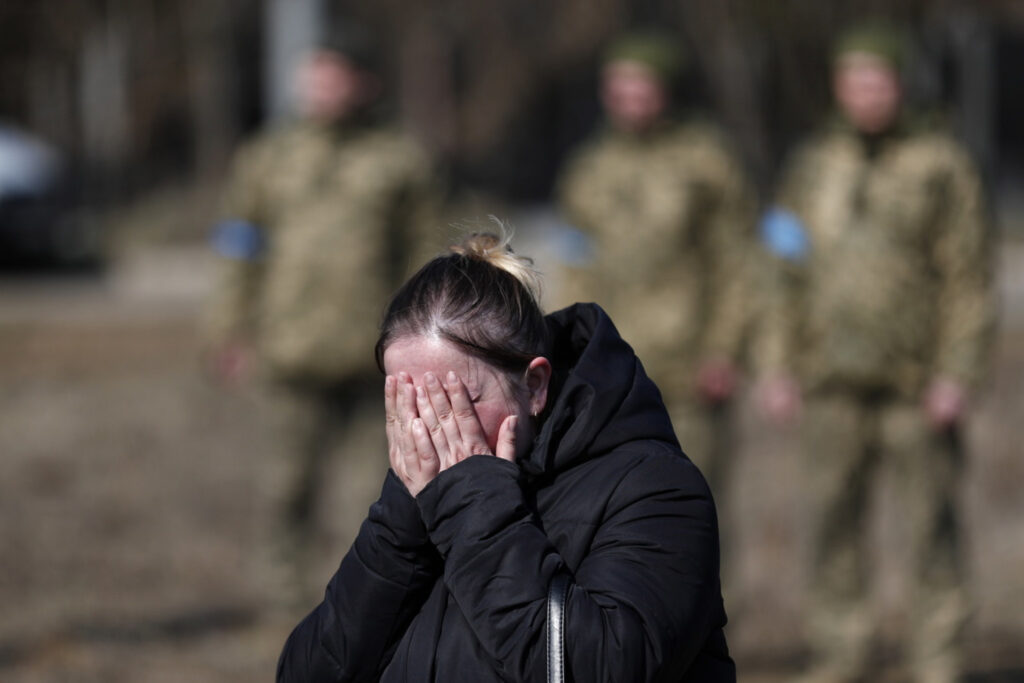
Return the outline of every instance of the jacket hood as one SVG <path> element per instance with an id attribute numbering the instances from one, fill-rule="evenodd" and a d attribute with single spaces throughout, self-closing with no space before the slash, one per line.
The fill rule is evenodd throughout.
<path id="1" fill-rule="evenodd" d="M 636 440 L 660 440 L 679 447 L 659 390 L 647 376 L 633 350 L 621 337 L 608 315 L 597 304 L 576 304 L 546 316 L 552 351 L 550 360 L 554 369 L 552 393 L 542 417 L 543 423 L 532 450 L 519 464 L 529 475 L 559 472 L 577 461 L 598 456 L 628 442 Z"/>

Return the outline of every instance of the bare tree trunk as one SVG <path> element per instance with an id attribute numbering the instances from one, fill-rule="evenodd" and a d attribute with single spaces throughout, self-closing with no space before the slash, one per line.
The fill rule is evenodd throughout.
<path id="1" fill-rule="evenodd" d="M 992 24 L 977 11 L 964 7 L 948 18 L 955 56 L 957 84 L 956 102 L 958 135 L 970 150 L 988 178 L 993 177 L 996 162 L 994 141 L 995 125 L 995 39 Z"/>
<path id="2" fill-rule="evenodd" d="M 44 53 L 37 53 L 31 58 L 27 83 L 27 126 L 66 152 L 75 152 L 77 111 L 75 105 L 74 75 L 69 64 Z"/>
<path id="3" fill-rule="evenodd" d="M 706 77 L 715 109 L 720 112 L 726 126 L 734 135 L 745 161 L 762 188 L 769 182 L 773 157 L 766 126 L 763 116 L 764 106 L 760 85 L 764 71 L 759 62 L 759 54 L 764 52 L 755 42 L 756 37 L 736 20 L 736 16 L 743 9 L 730 0 L 715 2 L 688 2 L 684 0 L 680 5 L 684 26 L 693 44 L 700 46 L 694 57 Z"/>
<path id="4" fill-rule="evenodd" d="M 122 188 L 123 175 L 121 171 L 130 151 L 130 115 L 128 107 L 128 41 L 124 22 L 112 14 L 88 29 L 83 38 L 81 49 L 78 97 L 81 126 L 82 151 L 87 164 L 97 169 L 98 173 L 89 175 L 92 186 L 89 193 L 107 199 L 117 194 Z"/>
<path id="5" fill-rule="evenodd" d="M 315 40 L 320 26 L 326 15 L 324 0 L 264 0 L 264 35 L 266 39 L 264 78 L 266 85 L 265 111 L 269 119 L 279 119 L 292 112 L 294 96 L 294 74 L 303 55 Z"/>
<path id="6" fill-rule="evenodd" d="M 233 105 L 237 96 L 232 70 L 232 42 L 230 30 L 232 4 L 227 0 L 208 0 L 201 4 L 186 4 L 183 9 L 189 46 L 186 52 L 189 100 L 195 132 L 195 166 L 198 177 L 203 180 L 222 171 L 239 134 L 239 125 L 233 114 Z"/>
<path id="7" fill-rule="evenodd" d="M 454 78 L 455 57 L 452 38 L 428 12 L 417 12 L 401 29 L 398 96 L 402 118 L 413 134 L 426 145 L 431 153 L 440 158 L 451 158 L 456 154 L 458 138 L 457 124 L 458 110 Z"/>

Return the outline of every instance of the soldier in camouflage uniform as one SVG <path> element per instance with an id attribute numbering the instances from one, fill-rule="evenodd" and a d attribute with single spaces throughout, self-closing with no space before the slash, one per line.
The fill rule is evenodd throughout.
<path id="1" fill-rule="evenodd" d="M 743 170 L 717 126 L 698 120 L 677 121 L 670 115 L 671 84 L 680 68 L 681 56 L 674 40 L 661 34 L 639 33 L 622 36 L 607 50 L 602 71 L 602 101 L 609 121 L 605 129 L 572 157 L 559 183 L 560 202 L 567 220 L 591 239 L 593 260 L 564 274 L 564 300 L 597 301 L 610 314 L 662 392 L 682 446 L 718 490 L 721 484 L 728 432 L 725 407 L 733 392 L 746 316 L 744 276 L 752 241 L 754 201 Z"/>
<path id="2" fill-rule="evenodd" d="M 305 574 L 311 542 L 315 540 L 317 504 L 329 453 L 339 439 L 352 437 L 352 422 L 369 401 L 377 410 L 382 385 L 373 360 L 379 317 L 389 296 L 429 247 L 423 237 L 434 214 L 430 164 L 420 149 L 398 131 L 376 124 L 370 114 L 380 88 L 373 66 L 373 47 L 362 33 L 334 33 L 308 55 L 297 74 L 302 116 L 259 135 L 239 151 L 224 202 L 224 220 L 215 230 L 214 245 L 224 259 L 223 281 L 207 312 L 215 371 L 227 379 L 256 369 L 275 390 L 284 473 L 270 486 L 282 509 L 277 544 L 295 571 Z M 351 445 L 345 459 L 346 518 L 342 533 L 353 536 L 375 494 L 376 481 L 387 466 L 384 445 L 372 443 L 361 448 Z M 377 434 L 377 414 L 363 418 Z"/>
<path id="3" fill-rule="evenodd" d="M 964 151 L 944 133 L 914 124 L 901 107 L 899 71 L 906 45 L 899 32 L 883 25 L 852 28 L 836 45 L 833 86 L 841 117 L 797 151 L 783 176 L 778 205 L 762 223 L 762 236 L 774 259 L 780 281 L 759 338 L 757 356 L 767 375 L 759 393 L 765 410 L 780 420 L 801 416 L 807 517 L 812 529 L 813 580 L 808 627 L 814 656 L 810 680 L 847 681 L 863 676 L 874 625 L 867 602 L 871 570 L 863 543 L 868 488 L 877 465 L 892 469 L 908 521 L 913 591 L 908 659 L 915 681 L 955 681 L 960 668 L 957 638 L 966 614 L 955 489 L 961 474 L 960 433 L 967 393 L 982 373 L 993 321 L 989 235 L 979 176 Z"/>

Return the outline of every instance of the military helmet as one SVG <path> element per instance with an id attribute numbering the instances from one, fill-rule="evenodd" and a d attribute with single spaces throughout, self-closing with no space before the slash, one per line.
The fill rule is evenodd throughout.
<path id="1" fill-rule="evenodd" d="M 866 53 L 878 57 L 898 71 L 904 67 L 909 51 L 909 39 L 905 32 L 892 23 L 877 20 L 859 23 L 848 28 L 839 35 L 833 44 L 832 55 L 834 65 L 844 56 L 856 52 Z"/>
<path id="2" fill-rule="evenodd" d="M 681 74 L 686 65 L 685 55 L 677 37 L 663 31 L 653 30 L 638 30 L 620 36 L 611 42 L 603 53 L 602 64 L 606 65 L 618 61 L 633 61 L 641 63 L 650 68 L 663 83 L 670 84 Z"/>
<path id="3" fill-rule="evenodd" d="M 355 65 L 362 69 L 373 72 L 378 71 L 380 64 L 379 46 L 375 36 L 367 27 L 354 21 L 338 19 L 327 23 L 322 29 L 315 44 L 316 48 L 336 53 L 343 56 Z"/>

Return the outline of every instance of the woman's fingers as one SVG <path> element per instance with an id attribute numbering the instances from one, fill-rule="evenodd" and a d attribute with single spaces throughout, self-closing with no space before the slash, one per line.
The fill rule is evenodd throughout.
<path id="1" fill-rule="evenodd" d="M 433 373 L 427 372 L 423 378 L 423 386 L 417 387 L 417 407 L 421 418 L 432 440 L 435 449 L 438 455 L 442 460 L 446 460 L 450 451 L 448 440 L 440 419 L 435 408 L 435 404 L 448 414 L 450 414 L 450 407 L 447 395 L 441 383 Z"/>
<path id="2" fill-rule="evenodd" d="M 422 419 L 418 418 L 412 422 L 412 433 L 416 446 L 416 451 L 418 456 L 416 467 L 422 484 L 420 488 L 425 485 L 437 475 L 440 469 L 440 461 L 434 449 L 430 434 Z"/>
<path id="3" fill-rule="evenodd" d="M 516 429 L 518 422 L 518 416 L 512 415 L 505 418 L 500 427 L 496 444 L 496 450 L 495 455 L 510 462 L 515 462 L 516 444 Z"/>
<path id="4" fill-rule="evenodd" d="M 441 470 L 446 469 L 459 461 L 458 453 L 461 442 L 459 427 L 456 421 L 454 411 L 449 393 L 449 386 L 443 383 L 434 375 L 433 382 L 426 380 L 429 400 L 438 423 L 431 430 L 436 442 L 443 442 L 443 446 L 437 450 L 441 461 Z"/>
<path id="5" fill-rule="evenodd" d="M 403 431 L 402 438 L 401 459 L 404 472 L 407 478 L 412 479 L 416 478 L 419 472 L 420 466 L 418 453 L 416 449 L 414 430 L 411 423 L 408 428 Z"/>
<path id="6" fill-rule="evenodd" d="M 407 467 L 411 464 L 415 466 L 417 462 L 416 444 L 413 432 L 413 423 L 418 417 L 415 395 L 415 389 L 411 376 L 401 372 L 398 377 L 399 382 L 397 403 L 401 437 L 401 444 Z"/>
<path id="7" fill-rule="evenodd" d="M 414 496 L 441 471 L 474 454 L 493 454 L 514 463 L 515 457 L 517 416 L 508 416 L 501 425 L 493 453 L 468 390 L 456 373 L 450 370 L 442 381 L 432 373 L 426 373 L 418 387 L 407 373 L 402 372 L 385 379 L 386 426 L 389 443 L 389 454 L 392 466 Z"/>
<path id="8" fill-rule="evenodd" d="M 397 413 L 400 425 L 403 430 L 408 430 L 412 420 L 418 416 L 415 400 L 415 390 L 411 377 L 405 373 L 399 373 L 397 377 L 398 386 L 397 389 Z"/>
<path id="9" fill-rule="evenodd" d="M 459 437 L 461 448 L 453 449 L 457 454 L 457 461 L 473 455 L 482 454 L 492 454 L 487 442 L 486 437 L 471 399 L 465 386 L 455 372 L 449 371 L 447 378 L 447 391 L 450 399 L 454 425 Z"/>
<path id="10" fill-rule="evenodd" d="M 440 463 L 435 453 L 427 431 L 418 415 L 416 393 L 411 377 L 405 373 L 400 373 L 396 376 L 388 376 L 385 381 L 385 399 L 386 429 L 389 445 L 389 458 L 392 468 L 413 496 L 417 495 L 422 489 L 438 472 Z"/>
<path id="11" fill-rule="evenodd" d="M 399 422 L 397 406 L 397 378 L 392 375 L 388 375 L 385 380 L 385 427 L 388 444 L 390 464 L 397 474 L 401 475 L 398 459 L 400 454 L 399 439 Z"/>

